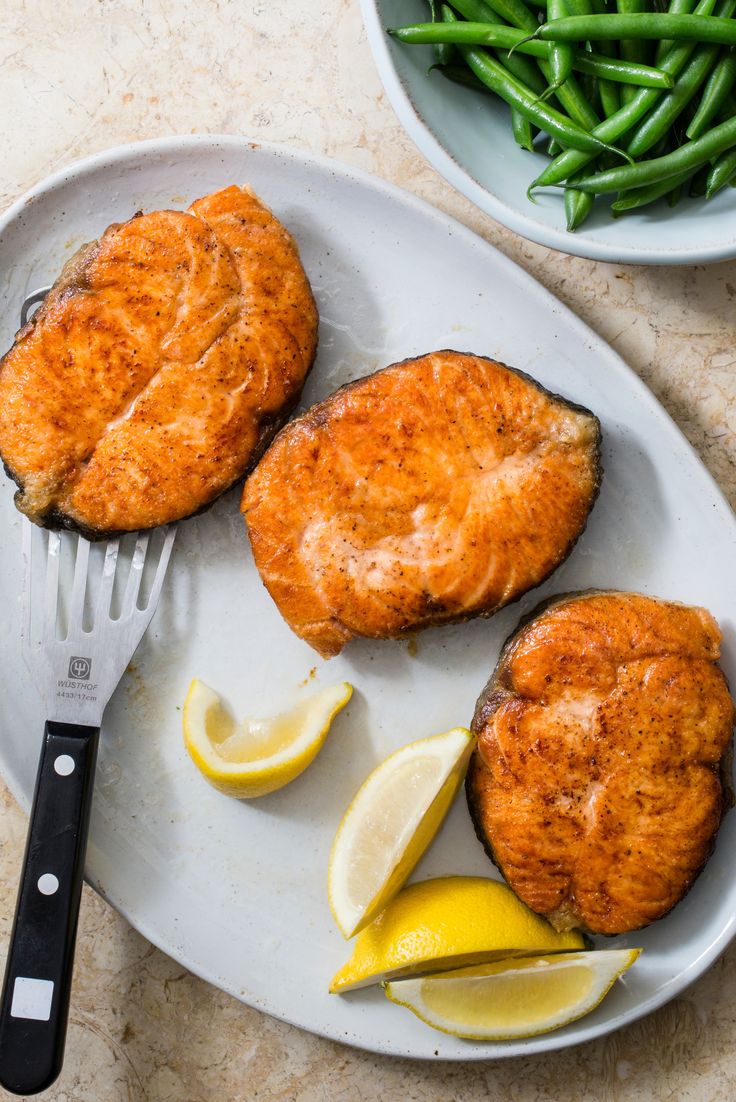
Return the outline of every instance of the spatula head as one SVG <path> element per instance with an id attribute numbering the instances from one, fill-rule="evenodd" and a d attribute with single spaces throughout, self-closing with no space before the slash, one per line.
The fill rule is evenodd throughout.
<path id="1" fill-rule="evenodd" d="M 106 705 L 134 653 L 156 609 L 175 538 L 175 527 L 134 534 L 103 543 L 93 544 L 73 533 L 41 530 L 23 518 L 24 581 L 22 635 L 24 657 L 45 703 L 48 719 L 99 726 Z"/>

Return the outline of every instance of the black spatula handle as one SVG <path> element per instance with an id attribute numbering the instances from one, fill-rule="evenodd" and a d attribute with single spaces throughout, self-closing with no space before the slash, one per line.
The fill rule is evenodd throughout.
<path id="1" fill-rule="evenodd" d="M 99 728 L 48 721 L 40 760 L 19 893 L 0 1003 L 0 1083 L 11 1092 L 24 1095 L 36 1093 L 48 1087 L 61 1071 L 68 1016 L 72 970 L 99 733 Z"/>

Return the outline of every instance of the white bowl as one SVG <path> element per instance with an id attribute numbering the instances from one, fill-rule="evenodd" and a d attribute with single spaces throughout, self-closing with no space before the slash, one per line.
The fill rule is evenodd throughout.
<path id="1" fill-rule="evenodd" d="M 534 204 L 526 198 L 526 188 L 549 160 L 543 153 L 529 153 L 514 144 L 507 106 L 498 100 L 452 84 L 438 73 L 427 74 L 434 60 L 431 46 L 405 46 L 389 38 L 384 29 L 428 20 L 425 0 L 360 0 L 368 38 L 385 90 L 402 125 L 429 162 L 445 179 L 493 218 L 524 237 L 551 248 L 595 260 L 648 264 L 691 264 L 727 260 L 736 256 L 736 190 L 726 187 L 712 200 L 685 198 L 672 210 L 662 201 L 615 220 L 604 197 L 600 199 L 585 225 L 574 234 L 566 231 L 561 190 L 538 192 Z"/>

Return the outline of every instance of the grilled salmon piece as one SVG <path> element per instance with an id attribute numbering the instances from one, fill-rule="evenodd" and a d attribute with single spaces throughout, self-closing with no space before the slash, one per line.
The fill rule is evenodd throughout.
<path id="1" fill-rule="evenodd" d="M 15 503 L 37 524 L 74 527 L 93 537 L 165 524 L 201 510 L 246 473 L 297 400 L 316 350 L 317 312 L 293 238 L 255 195 L 235 185 L 196 201 L 188 212 L 156 211 L 108 228 L 98 241 L 86 246 L 68 263 L 45 302 L 0 363 L 0 456 L 19 488 Z"/>
<path id="2" fill-rule="evenodd" d="M 256 564 L 267 588 L 292 630 L 324 656 L 336 655 L 351 637 L 392 638 L 435 624 L 488 615 L 545 579 L 566 557 L 582 531 L 598 490 L 600 478 L 600 425 L 592 413 L 549 393 L 531 378 L 488 358 L 443 350 L 397 364 L 345 386 L 281 431 L 245 485 L 243 505 Z"/>
<path id="3" fill-rule="evenodd" d="M 729 759 L 735 711 L 724 675 L 716 664 L 722 635 L 709 611 L 631 593 L 595 592 L 562 597 L 533 614 L 506 643 L 497 666 L 477 705 L 472 728 L 479 736 L 465 785 L 477 834 L 513 889 L 534 911 L 546 915 L 558 930 L 581 926 L 594 933 L 617 934 L 641 928 L 666 914 L 686 893 L 708 858 L 724 811 L 730 804 L 730 778 L 720 777 L 725 757 Z"/>

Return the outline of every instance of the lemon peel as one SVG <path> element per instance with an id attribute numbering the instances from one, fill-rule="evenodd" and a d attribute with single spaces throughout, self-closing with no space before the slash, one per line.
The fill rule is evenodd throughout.
<path id="1" fill-rule="evenodd" d="M 183 729 L 185 745 L 192 759 L 204 777 L 219 791 L 237 798 L 255 798 L 272 792 L 291 782 L 311 764 L 324 743 L 335 715 L 348 703 L 353 691 L 352 686 L 346 682 L 317 691 L 285 713 L 263 719 L 250 719 L 237 726 L 215 691 L 198 679 L 193 679 L 183 706 Z"/>
<path id="2" fill-rule="evenodd" d="M 465 728 L 455 728 L 445 733 L 410 743 L 385 759 L 366 779 L 343 816 L 331 849 L 328 873 L 328 900 L 338 926 L 346 938 L 351 937 L 374 919 L 403 885 L 438 830 L 462 782 L 474 743 L 474 736 Z"/>
<path id="3" fill-rule="evenodd" d="M 632 965 L 640 954 L 640 949 L 598 950 L 513 959 L 387 983 L 384 992 L 392 1002 L 407 1008 L 431 1027 L 465 1039 L 502 1041 L 536 1036 L 562 1027 L 582 1017 L 599 1005 L 620 975 Z"/>
<path id="4" fill-rule="evenodd" d="M 584 949 L 584 940 L 578 931 L 557 932 L 545 919 L 531 911 L 505 884 L 486 878 L 457 876 L 424 881 L 404 888 L 375 920 L 358 934 L 351 958 L 333 978 L 329 991 L 336 993 L 408 975 L 454 968 L 518 956 L 526 956 Z"/>

